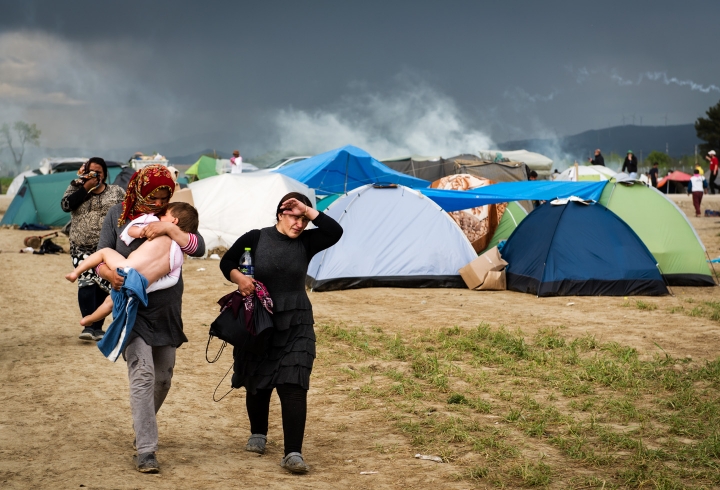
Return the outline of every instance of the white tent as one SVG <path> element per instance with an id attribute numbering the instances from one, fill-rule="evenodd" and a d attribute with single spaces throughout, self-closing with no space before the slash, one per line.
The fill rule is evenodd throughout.
<path id="1" fill-rule="evenodd" d="M 367 185 L 355 189 L 331 204 L 326 213 L 340 223 L 344 230 L 342 238 L 336 245 L 316 255 L 310 263 L 308 271 L 308 285 L 317 291 L 371 287 L 466 287 L 457 271 L 478 256 L 458 225 L 443 209 L 417 191 L 403 186 L 380 188 Z"/>
<path id="2" fill-rule="evenodd" d="M 535 170 L 539 175 L 549 175 L 552 168 L 553 160 L 539 153 L 528 151 L 524 150 L 505 151 L 501 150 L 479 150 L 480 157 L 486 160 L 493 161 L 499 153 L 502 157 L 511 161 L 525 163 L 531 170 Z"/>
<path id="3" fill-rule="evenodd" d="M 28 177 L 40 174 L 40 170 L 28 170 L 19 174 L 13 179 L 11 183 L 7 189 L 6 194 L 9 197 L 14 197 L 15 195 L 21 187 L 26 177 Z"/>
<path id="4" fill-rule="evenodd" d="M 199 232 L 203 237 L 208 250 L 217 247 L 229 247 L 243 234 L 251 230 L 275 225 L 275 210 L 281 198 L 289 192 L 299 192 L 307 196 L 311 201 L 315 203 L 315 192 L 303 184 L 283 175 L 272 173 L 264 174 L 244 173 L 238 175 L 224 174 L 207 178 L 190 184 L 194 203 L 199 213 Z"/>
<path id="5" fill-rule="evenodd" d="M 616 172 L 604 166 L 598 165 L 573 165 L 556 176 L 554 180 L 557 181 L 606 181 L 616 176 Z"/>

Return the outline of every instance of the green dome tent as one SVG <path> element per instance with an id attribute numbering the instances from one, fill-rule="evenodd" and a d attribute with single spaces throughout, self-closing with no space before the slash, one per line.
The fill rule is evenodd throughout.
<path id="1" fill-rule="evenodd" d="M 708 264 L 705 248 L 695 230 L 683 212 L 670 200 L 655 188 L 648 187 L 637 181 L 618 181 L 611 179 L 606 185 L 599 202 L 617 215 L 630 226 L 650 251 L 656 260 L 662 273 L 670 286 L 715 286 L 712 273 Z"/>
<path id="2" fill-rule="evenodd" d="M 505 240 L 509 237 L 518 225 L 528 214 L 526 210 L 516 201 L 510 201 L 507 206 L 491 240 L 486 248 L 481 254 L 490 249 L 498 245 L 500 241 Z"/>
<path id="3" fill-rule="evenodd" d="M 203 155 L 202 157 L 184 172 L 187 177 L 194 176 L 199 180 L 218 175 L 216 168 L 216 159 L 205 155 Z"/>

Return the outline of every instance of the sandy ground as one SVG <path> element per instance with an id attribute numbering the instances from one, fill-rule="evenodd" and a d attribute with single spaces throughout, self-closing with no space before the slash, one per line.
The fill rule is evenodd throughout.
<path id="1" fill-rule="evenodd" d="M 217 260 L 188 260 L 184 267 L 183 317 L 189 342 L 179 349 L 173 387 L 159 415 L 161 474 L 144 476 L 133 469 L 131 444 L 133 439 L 124 363 L 109 363 L 93 344 L 81 341 L 75 286 L 62 278 L 71 268 L 70 256 L 18 254 L 25 236 L 39 233 L 4 229 L 0 231 L 0 376 L 0 488 L 225 488 L 236 487 L 287 488 L 471 488 L 472 483 L 451 478 L 458 470 L 454 465 L 415 460 L 409 440 L 371 412 L 348 410 L 344 389 L 332 381 L 336 368 L 324 362 L 321 349 L 312 379 L 304 453 L 313 471 L 301 477 L 288 474 L 277 466 L 282 455 L 282 434 L 278 399 L 273 396 L 268 453 L 262 457 L 243 451 L 250 428 L 244 411 L 244 395 L 236 391 L 217 404 L 211 394 L 232 360 L 228 352 L 213 366 L 204 361 L 208 326 L 217 314 L 216 299 L 233 289 L 220 273 Z M 318 323 L 341 322 L 349 326 L 380 326 L 388 333 L 459 325 L 465 328 L 483 322 L 531 334 L 541 327 L 565 326 L 564 335 L 575 338 L 589 332 L 602 341 L 614 341 L 637 348 L 643 355 L 653 355 L 660 346 L 671 355 L 699 360 L 720 357 L 720 323 L 666 312 L 670 306 L 687 305 L 687 297 L 696 301 L 720 299 L 719 288 L 674 288 L 675 296 L 642 299 L 659 307 L 655 312 L 622 307 L 623 298 L 580 297 L 543 299 L 512 292 L 473 292 L 468 290 L 372 289 L 310 294 Z M 690 218 L 713 258 L 720 255 L 720 218 Z M 707 197 L 703 207 L 720 209 L 720 196 Z M 398 449 L 385 455 L 374 448 L 378 441 Z M 688 196 L 675 197 L 682 209 L 692 214 Z M 7 208 L 7 200 L 0 195 L 0 214 Z M 65 237 L 57 241 L 68 249 Z M 377 471 L 373 475 L 360 475 L 364 471 Z"/>

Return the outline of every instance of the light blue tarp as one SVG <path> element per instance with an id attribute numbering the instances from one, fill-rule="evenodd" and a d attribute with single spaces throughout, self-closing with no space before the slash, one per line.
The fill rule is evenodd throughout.
<path id="1" fill-rule="evenodd" d="M 545 201 L 573 196 L 586 200 L 598 201 L 607 182 L 569 182 L 535 181 L 522 181 L 518 182 L 500 183 L 466 191 L 461 191 L 425 188 L 417 190 L 435 202 L 447 212 L 462 210 L 484 205 L 523 200 L 532 200 Z"/>
<path id="2" fill-rule="evenodd" d="M 353 146 L 346 146 L 323 153 L 289 166 L 278 168 L 275 172 L 283 174 L 303 183 L 320 194 L 331 194 L 344 193 L 367 184 L 400 184 L 408 187 L 417 188 L 429 187 L 430 182 L 400 173 L 387 167 L 363 150 Z"/>

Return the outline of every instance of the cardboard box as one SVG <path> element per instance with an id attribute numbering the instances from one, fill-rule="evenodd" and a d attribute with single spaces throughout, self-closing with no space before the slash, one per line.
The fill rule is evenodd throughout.
<path id="1" fill-rule="evenodd" d="M 487 274 L 492 271 L 499 271 L 503 269 L 507 266 L 507 262 L 502 258 L 496 246 L 489 250 L 459 270 L 459 272 L 469 289 L 476 289 L 485 282 Z"/>
<path id="2" fill-rule="evenodd" d="M 483 283 L 475 289 L 478 290 L 506 290 L 506 274 L 504 269 L 499 271 L 489 271 L 487 274 Z"/>

